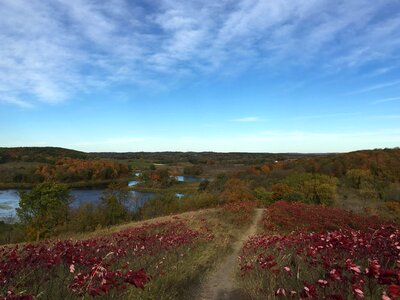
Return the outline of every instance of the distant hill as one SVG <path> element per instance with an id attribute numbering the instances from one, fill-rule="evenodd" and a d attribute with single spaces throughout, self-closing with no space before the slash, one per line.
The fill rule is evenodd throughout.
<path id="1" fill-rule="evenodd" d="M 109 180 L 114 180 L 127 177 L 131 174 L 129 166 L 112 159 L 101 159 L 83 152 L 56 147 L 16 147 L 14 148 L 0 148 L 0 188 L 28 187 L 26 184 L 36 184 L 48 180 L 66 183 L 78 183 L 90 185 Z"/>
<path id="2" fill-rule="evenodd" d="M 53 161 L 59 158 L 79 158 L 84 159 L 88 157 L 88 154 L 80 151 L 73 150 L 57 147 L 11 147 L 7 148 L 0 148 L 0 163 L 17 161 L 20 162 L 40 162 L 44 163 Z"/>
<path id="3" fill-rule="evenodd" d="M 103 158 L 124 159 L 143 159 L 155 162 L 169 164 L 183 162 L 188 162 L 194 164 L 225 164 L 229 165 L 240 164 L 248 165 L 272 162 L 276 160 L 298 159 L 300 158 L 320 156 L 325 154 L 313 154 L 291 153 L 259 153 L 237 152 L 172 152 L 167 151 L 163 152 L 135 152 L 115 153 L 111 152 L 93 153 L 89 155 Z"/>
<path id="4" fill-rule="evenodd" d="M 284 162 L 283 168 L 288 169 L 297 169 L 308 172 L 316 172 L 331 175 L 338 177 L 344 176 L 349 169 L 359 169 L 370 170 L 373 175 L 384 177 L 389 177 L 397 179 L 400 179 L 400 148 L 387 148 L 385 149 L 363 150 L 345 153 L 334 154 L 312 157 L 308 157 L 296 160 Z"/>
<path id="5" fill-rule="evenodd" d="M 33 162 L 50 163 L 60 158 L 68 158 L 91 159 L 95 158 L 112 159 L 143 159 L 166 164 L 172 163 L 187 162 L 195 164 L 217 163 L 230 164 L 256 164 L 270 162 L 277 160 L 297 159 L 309 157 L 322 156 L 327 154 L 312 154 L 290 153 L 249 153 L 231 152 L 227 153 L 217 152 L 173 152 L 171 151 L 159 152 L 91 152 L 87 153 L 80 151 L 58 147 L 0 147 L 0 163 L 9 162 Z"/>
<path id="6" fill-rule="evenodd" d="M 9 162 L 32 162 L 51 163 L 61 158 L 96 159 L 142 159 L 158 163 L 171 164 L 185 162 L 196 164 L 223 164 L 232 165 L 236 164 L 251 165 L 280 162 L 284 163 L 286 169 L 297 168 L 301 168 L 307 171 L 315 171 L 339 176 L 344 175 L 347 169 L 356 168 L 366 168 L 375 170 L 384 169 L 396 169 L 400 171 L 400 148 L 366 150 L 362 150 L 345 153 L 316 153 L 312 154 L 294 153 L 260 153 L 230 152 L 226 153 L 218 152 L 169 152 L 171 151 L 159 152 L 91 152 L 87 153 L 79 151 L 57 147 L 13 147 L 11 148 L 0 148 L 0 163 Z"/>

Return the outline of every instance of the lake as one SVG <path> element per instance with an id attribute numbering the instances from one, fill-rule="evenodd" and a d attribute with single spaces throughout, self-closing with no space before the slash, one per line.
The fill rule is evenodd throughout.
<path id="1" fill-rule="evenodd" d="M 19 205 L 19 199 L 18 190 L 14 189 L 9 189 L 7 190 L 0 190 L 0 220 L 10 218 L 16 217 L 16 209 Z M 101 197 L 105 189 L 71 189 L 71 195 L 73 199 L 70 207 L 76 208 L 85 203 L 89 203 L 98 204 L 101 202 Z M 130 200 L 126 204 L 129 210 L 134 212 L 135 211 L 144 205 L 145 202 L 154 197 L 154 193 L 130 191 Z M 127 186 L 133 186 L 139 182 L 136 181 L 130 181 Z"/>
<path id="2" fill-rule="evenodd" d="M 175 179 L 180 182 L 194 183 L 201 182 L 205 180 L 205 178 L 198 177 L 194 176 L 175 176 Z"/>
<path id="3" fill-rule="evenodd" d="M 19 199 L 18 190 L 14 189 L 10 189 L 6 190 L 0 190 L 0 220 L 6 220 L 10 218 L 14 218 L 16 215 L 16 209 L 19 205 Z M 101 197 L 105 189 L 71 189 L 71 195 L 73 200 L 70 206 L 76 208 L 85 203 L 99 204 L 101 201 Z M 128 209 L 133 212 L 137 210 L 144 205 L 145 202 L 155 196 L 155 193 L 141 192 L 130 190 L 130 200 L 126 204 Z M 176 176 L 175 179 L 180 182 L 197 183 L 206 179 L 193 176 Z M 136 179 L 128 182 L 128 186 L 131 187 L 139 183 Z M 176 196 L 180 199 L 184 197 L 184 194 L 177 193 Z"/>

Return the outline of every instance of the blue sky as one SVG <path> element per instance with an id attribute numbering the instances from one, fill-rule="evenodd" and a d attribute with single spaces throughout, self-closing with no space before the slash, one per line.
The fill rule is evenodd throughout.
<path id="1" fill-rule="evenodd" d="M 0 5 L 0 146 L 58 146 L 88 151 L 159 151 L 163 150 L 281 152 L 331 152 L 400 146 L 400 1 L 340 0 L 303 0 L 139 1 L 117 0 L 108 1 L 70 0 L 41 1 L 1 0 Z"/>

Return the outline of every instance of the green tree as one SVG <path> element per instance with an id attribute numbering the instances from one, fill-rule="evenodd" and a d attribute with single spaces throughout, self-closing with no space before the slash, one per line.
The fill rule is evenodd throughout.
<path id="1" fill-rule="evenodd" d="M 313 173 L 295 172 L 288 175 L 283 181 L 291 190 L 284 195 L 285 200 L 322 204 L 327 205 L 331 205 L 336 197 L 336 193 L 338 181 L 336 177 L 329 176 L 321 174 Z"/>
<path id="2" fill-rule="evenodd" d="M 302 192 L 296 191 L 292 191 L 287 194 L 285 200 L 289 202 L 306 202 L 305 200 L 305 196 Z"/>
<path id="3" fill-rule="evenodd" d="M 39 240 L 40 238 L 49 236 L 55 233 L 61 226 L 65 226 L 67 222 L 69 206 L 71 199 L 69 190 L 66 185 L 52 182 L 45 182 L 35 186 L 30 192 L 20 191 L 20 197 L 19 208 L 17 208 L 17 214 L 20 221 L 25 226 L 28 239 L 34 239 Z"/>
<path id="4" fill-rule="evenodd" d="M 272 193 L 267 191 L 264 187 L 260 186 L 254 189 L 254 195 L 256 199 L 257 200 L 264 205 L 268 205 L 274 202 L 272 197 Z"/>
<path id="5" fill-rule="evenodd" d="M 124 185 L 112 183 L 104 193 L 102 197 L 102 203 L 101 207 L 103 212 L 104 220 L 104 225 L 114 225 L 126 221 L 130 220 L 130 214 L 127 208 L 127 203 L 130 199 L 130 192 L 128 188 Z"/>
<path id="6" fill-rule="evenodd" d="M 346 174 L 346 178 L 348 185 L 356 190 L 359 196 L 362 200 L 364 204 L 364 207 L 366 207 L 368 202 L 372 201 L 376 201 L 380 198 L 383 198 L 383 196 L 380 196 L 379 192 L 383 192 L 385 185 L 379 185 L 380 181 L 378 176 L 373 176 L 369 170 L 355 169 L 350 169 Z"/>
<path id="7" fill-rule="evenodd" d="M 74 232 L 79 232 L 92 231 L 103 224 L 105 218 L 104 218 L 102 209 L 96 205 L 92 203 L 85 203 L 76 208 L 71 210 L 70 215 L 70 219 L 68 223 L 68 229 Z"/>
<path id="8" fill-rule="evenodd" d="M 314 178 L 310 180 L 304 181 L 303 192 L 307 202 L 312 203 L 328 205 L 332 205 L 337 195 L 337 186 L 338 182 L 337 178 L 324 175 L 314 174 Z"/>
<path id="9" fill-rule="evenodd" d="M 148 200 L 140 210 L 141 216 L 145 219 L 152 218 L 163 215 L 166 215 L 179 212 L 182 207 L 182 201 L 178 199 L 174 193 L 165 193 L 167 194 L 162 194 L 155 197 L 149 201 Z"/>
<path id="10" fill-rule="evenodd" d="M 337 195 L 336 191 L 337 189 L 336 184 L 322 183 L 318 185 L 317 186 L 315 190 L 316 198 L 317 199 L 318 199 L 317 203 L 329 206 L 333 205 L 335 199 Z"/>
<path id="11" fill-rule="evenodd" d="M 356 169 L 352 169 L 346 172 L 346 179 L 349 186 L 356 189 L 360 189 L 362 185 L 364 185 L 368 182 L 372 182 L 372 176 L 370 171 L 368 170 Z"/>
<path id="12" fill-rule="evenodd" d="M 292 190 L 286 183 L 277 183 L 272 186 L 272 198 L 274 202 L 276 201 L 285 200 L 289 193 L 293 191 Z"/>

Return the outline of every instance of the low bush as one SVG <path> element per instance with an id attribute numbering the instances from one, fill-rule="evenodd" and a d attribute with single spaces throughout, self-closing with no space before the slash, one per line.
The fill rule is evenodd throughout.
<path id="1" fill-rule="evenodd" d="M 379 227 L 384 222 L 378 216 L 372 216 L 364 217 L 341 209 L 316 205 L 300 203 L 290 203 L 283 201 L 279 201 L 269 206 L 263 219 L 263 225 L 266 231 L 277 230 L 286 232 L 295 231 L 320 231 L 342 229 L 346 228 L 357 229 L 366 229 Z"/>

